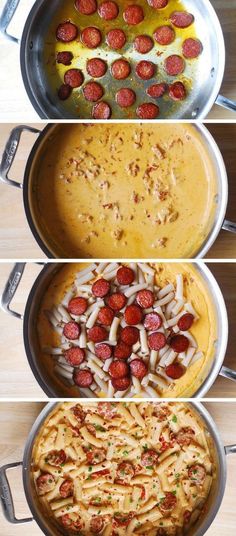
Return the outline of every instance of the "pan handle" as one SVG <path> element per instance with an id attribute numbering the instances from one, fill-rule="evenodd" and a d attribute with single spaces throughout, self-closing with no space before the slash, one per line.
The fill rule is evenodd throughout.
<path id="1" fill-rule="evenodd" d="M 223 229 L 230 232 L 235 233 L 236 233 L 236 223 L 233 222 L 228 220 L 225 220 L 223 224 L 222 229 Z"/>
<path id="2" fill-rule="evenodd" d="M 7 32 L 8 27 L 14 15 L 19 4 L 20 0 L 7 0 L 0 17 L 0 32 L 8 39 L 14 42 L 19 43 L 19 39 L 11 35 Z"/>
<path id="3" fill-rule="evenodd" d="M 0 468 L 0 499 L 4 515 L 8 522 L 15 524 L 21 524 L 33 521 L 33 518 L 29 518 L 17 519 L 15 516 L 15 512 L 12 494 L 7 476 L 7 471 L 12 468 L 24 465 L 22 462 L 18 462 L 5 465 Z"/>
<path id="4" fill-rule="evenodd" d="M 18 147 L 22 133 L 26 131 L 32 132 L 37 134 L 41 131 L 30 126 L 25 125 L 20 125 L 12 130 L 9 137 L 4 150 L 0 164 L 0 181 L 16 187 L 22 189 L 23 184 L 12 180 L 8 178 L 8 174 L 15 158 Z"/>
<path id="5" fill-rule="evenodd" d="M 225 97 L 219 94 L 216 100 L 216 104 L 222 107 L 232 111 L 236 111 L 236 102 Z"/>
<path id="6" fill-rule="evenodd" d="M 225 451 L 225 454 L 228 455 L 232 454 L 236 454 L 236 446 L 235 444 L 233 445 L 229 445 L 224 447 Z"/>
<path id="7" fill-rule="evenodd" d="M 17 262 L 14 266 L 10 274 L 6 284 L 2 295 L 0 304 L 2 309 L 6 312 L 11 314 L 13 316 L 18 318 L 23 319 L 23 315 L 14 311 L 10 310 L 10 304 L 13 298 L 21 280 L 25 267 L 26 263 Z"/>
<path id="8" fill-rule="evenodd" d="M 236 381 L 236 371 L 227 367 L 223 366 L 221 369 L 219 374 L 224 377 L 233 381 Z"/>

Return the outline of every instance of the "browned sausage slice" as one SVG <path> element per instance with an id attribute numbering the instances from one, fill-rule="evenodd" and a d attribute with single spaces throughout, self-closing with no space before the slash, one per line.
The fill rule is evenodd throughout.
<path id="1" fill-rule="evenodd" d="M 72 367 L 76 367 L 78 366 L 84 361 L 85 357 L 85 350 L 81 348 L 77 347 L 72 347 L 65 351 L 64 356 L 66 360 Z"/>
<path id="2" fill-rule="evenodd" d="M 154 119 L 158 117 L 159 113 L 159 107 L 156 105 L 152 103 L 144 103 L 140 105 L 139 105 L 137 109 L 136 110 L 136 115 L 141 119 Z"/>
<path id="3" fill-rule="evenodd" d="M 93 382 L 93 374 L 88 370 L 75 370 L 73 377 L 75 384 L 80 387 L 89 387 Z"/>
<path id="4" fill-rule="evenodd" d="M 205 479 L 206 475 L 206 470 L 204 466 L 200 464 L 193 464 L 188 470 L 188 475 L 190 479 L 198 485 L 202 485 Z"/>
<path id="5" fill-rule="evenodd" d="M 101 308 L 98 314 L 98 321 L 102 324 L 108 326 L 110 326 L 111 325 L 115 315 L 114 311 L 109 307 L 107 306 L 105 306 Z"/>
<path id="6" fill-rule="evenodd" d="M 126 41 L 126 37 L 124 32 L 120 29 L 113 29 L 108 32 L 106 36 L 106 41 L 109 46 L 113 49 L 118 50 L 116 49 L 120 49 L 125 45 Z"/>
<path id="7" fill-rule="evenodd" d="M 94 78 L 98 78 L 104 76 L 104 73 L 105 75 L 107 69 L 107 65 L 105 61 L 99 58 L 92 58 L 87 61 L 86 70 L 87 68 L 87 73 Z"/>
<path id="8" fill-rule="evenodd" d="M 138 292 L 136 298 L 137 303 L 144 309 L 149 308 L 153 306 L 155 300 L 153 292 L 147 289 L 143 289 Z"/>
<path id="9" fill-rule="evenodd" d="M 88 330 L 87 334 L 90 341 L 97 343 L 104 341 L 107 338 L 108 334 L 105 328 L 101 326 L 96 326 L 96 325 L 94 326 Z"/>
<path id="10" fill-rule="evenodd" d="M 130 285 L 133 283 L 135 276 L 135 275 L 134 271 L 130 268 L 126 266 L 122 266 L 118 269 L 117 274 L 117 279 L 119 284 L 122 285 Z"/>
<path id="11" fill-rule="evenodd" d="M 194 21 L 194 17 L 192 14 L 185 11 L 174 11 L 170 16 L 170 20 L 172 24 L 178 28 L 186 28 L 190 26 Z"/>
<path id="12" fill-rule="evenodd" d="M 134 4 L 135 5 L 131 5 L 126 8 L 123 14 L 123 17 L 125 21 L 128 25 L 136 25 L 143 21 L 144 17 L 144 15 L 142 7 Z"/>
<path id="13" fill-rule="evenodd" d="M 95 27 L 86 27 L 82 32 L 81 36 L 81 40 L 87 47 L 92 49 L 98 47 L 102 40 L 102 38 L 101 33 L 99 29 Z"/>
<path id="14" fill-rule="evenodd" d="M 158 462 L 159 456 L 156 450 L 152 449 L 147 449 L 142 453 L 141 458 L 141 463 L 143 466 L 148 468 L 149 466 L 151 467 L 157 464 Z"/>
<path id="15" fill-rule="evenodd" d="M 70 340 L 74 340 L 78 339 L 79 336 L 81 331 L 79 324 L 74 321 L 70 321 L 64 325 L 63 332 L 64 336 L 68 339 Z"/>
<path id="16" fill-rule="evenodd" d="M 143 80 L 147 80 L 153 77 L 155 73 L 156 67 L 152 62 L 146 60 L 142 60 L 136 65 L 136 69 L 135 69 L 137 76 Z"/>
<path id="17" fill-rule="evenodd" d="M 129 387 L 131 382 L 129 377 L 127 375 L 126 377 L 120 378 L 112 378 L 112 384 L 114 388 L 115 389 L 119 391 L 126 391 Z"/>
<path id="18" fill-rule="evenodd" d="M 166 338 L 164 334 L 160 332 L 154 332 L 148 336 L 148 344 L 151 349 L 154 350 L 158 351 L 163 348 L 166 344 Z"/>
<path id="19" fill-rule="evenodd" d="M 103 2 L 102 2 L 100 6 L 99 7 L 98 12 L 101 18 L 102 18 L 105 20 L 111 20 L 115 19 L 118 15 L 119 11 L 119 9 L 117 5 L 114 1 L 108 0 Z"/>
<path id="20" fill-rule="evenodd" d="M 118 359 L 128 359 L 130 356 L 132 352 L 132 347 L 121 341 L 119 341 L 114 350 L 114 357 Z"/>
<path id="21" fill-rule="evenodd" d="M 111 72 L 114 78 L 118 80 L 122 80 L 128 77 L 131 71 L 130 65 L 128 61 L 121 58 L 114 61 L 111 67 Z"/>
<path id="22" fill-rule="evenodd" d="M 143 360 L 139 359 L 135 359 L 130 362 L 130 366 L 131 374 L 135 377 L 141 380 L 147 375 L 148 371 L 148 367 L 146 363 Z"/>
<path id="23" fill-rule="evenodd" d="M 114 311 L 118 311 L 121 310 L 125 306 L 127 299 L 123 293 L 118 293 L 118 292 L 113 294 L 108 298 L 107 302 L 110 308 L 111 307 Z"/>
<path id="24" fill-rule="evenodd" d="M 144 321 L 144 327 L 149 331 L 155 331 L 159 329 L 162 325 L 163 321 L 161 316 L 157 313 L 155 312 L 151 312 L 146 315 Z"/>
<path id="25" fill-rule="evenodd" d="M 56 58 L 57 63 L 60 64 L 60 63 L 67 66 L 71 65 L 72 59 L 73 59 L 73 55 L 72 52 L 68 51 L 61 51 L 63 52 L 58 52 Z"/>
<path id="26" fill-rule="evenodd" d="M 175 34 L 174 29 L 167 25 L 163 25 L 156 29 L 153 35 L 155 40 L 158 44 L 164 45 L 168 45 L 172 43 L 173 42 L 175 38 Z"/>
<path id="27" fill-rule="evenodd" d="M 75 0 L 75 8 L 82 14 L 86 15 L 90 15 L 96 12 L 97 8 L 97 4 L 96 0 Z"/>
<path id="28" fill-rule="evenodd" d="M 95 102 L 99 100 L 103 95 L 103 89 L 101 85 L 97 82 L 91 81 L 92 82 L 88 82 L 83 88 L 83 91 L 85 99 L 91 102 Z"/>
<path id="29" fill-rule="evenodd" d="M 65 22 L 58 25 L 56 32 L 56 37 L 58 41 L 65 42 L 70 42 L 76 39 L 78 35 L 78 30 L 77 26 L 68 20 L 68 21 Z"/>
<path id="30" fill-rule="evenodd" d="M 71 496 L 72 494 L 73 496 L 73 481 L 68 479 L 61 484 L 61 485 L 59 489 L 59 492 L 62 498 L 66 498 Z"/>
<path id="31" fill-rule="evenodd" d="M 131 478 L 133 478 L 135 474 L 135 470 L 133 465 L 132 463 L 127 461 L 126 463 L 125 461 L 120 463 L 119 463 L 117 467 L 117 475 L 118 479 L 123 481 L 126 482 L 128 481 L 129 482 Z"/>
<path id="32" fill-rule="evenodd" d="M 136 99 L 136 95 L 134 91 L 132 89 L 128 88 L 121 88 L 116 94 L 116 101 L 119 106 L 123 108 L 129 107 L 133 105 Z"/>
<path id="33" fill-rule="evenodd" d="M 159 505 L 159 508 L 163 514 L 164 514 L 171 511 L 175 508 L 177 504 L 177 500 L 176 496 L 172 493 L 170 492 L 166 492 L 165 494 L 165 498 L 162 500 L 161 501 Z"/>
<path id="34" fill-rule="evenodd" d="M 124 313 L 124 317 L 127 324 L 133 326 L 131 325 L 136 325 L 140 323 L 142 321 L 143 313 L 141 308 L 137 305 L 132 304 L 127 306 Z"/>
<path id="35" fill-rule="evenodd" d="M 102 298 L 106 296 L 109 293 L 110 289 L 110 283 L 106 280 L 102 278 L 99 279 L 93 283 L 92 288 L 92 292 L 94 296 Z"/>
<path id="36" fill-rule="evenodd" d="M 169 0 L 148 0 L 148 4 L 155 9 L 161 9 L 165 8 L 168 4 Z"/>
<path id="37" fill-rule="evenodd" d="M 122 329 L 120 335 L 122 342 L 129 346 L 133 346 L 139 339 L 139 329 L 133 326 L 127 326 L 123 328 Z"/>
<path id="38" fill-rule="evenodd" d="M 147 35 L 140 35 L 136 37 L 134 41 L 134 49 L 138 52 L 142 54 L 146 54 L 147 53 L 152 49 L 154 45 L 153 41 L 151 37 Z"/>
<path id="39" fill-rule="evenodd" d="M 170 341 L 170 345 L 173 350 L 178 353 L 180 353 L 184 352 L 188 349 L 189 345 L 189 339 L 183 335 L 179 334 L 177 334 L 172 337 Z"/>
<path id="40" fill-rule="evenodd" d="M 86 298 L 82 297 L 74 297 L 76 298 L 72 298 L 69 303 L 67 308 L 69 313 L 76 315 L 82 315 L 86 311 L 88 306 L 88 302 Z"/>
<path id="41" fill-rule="evenodd" d="M 112 354 L 112 347 L 105 343 L 100 343 L 95 346 L 95 355 L 99 358 L 105 361 L 105 360 L 110 358 Z"/>
<path id="42" fill-rule="evenodd" d="M 150 97 L 155 98 L 159 98 L 163 96 L 166 92 L 168 88 L 167 84 L 165 83 L 158 83 L 152 85 L 147 88 L 146 92 Z"/>
<path id="43" fill-rule="evenodd" d="M 111 115 L 111 109 L 108 103 L 104 102 L 105 101 L 100 101 L 100 102 L 95 104 L 92 111 L 92 117 L 95 119 L 109 119 Z"/>
<path id="44" fill-rule="evenodd" d="M 73 88 L 76 88 L 81 86 L 84 80 L 84 78 L 81 70 L 77 69 L 71 69 L 65 72 L 64 79 L 65 84 L 66 84 Z"/>
<path id="45" fill-rule="evenodd" d="M 181 56 L 177 55 L 172 55 L 168 57 L 167 57 L 164 63 L 164 67 L 166 72 L 171 76 L 175 76 L 180 74 L 184 71 L 185 67 L 185 62 L 183 58 Z"/>
<path id="46" fill-rule="evenodd" d="M 68 85 L 66 84 L 62 84 L 59 89 L 58 92 L 58 96 L 60 99 L 61 100 L 65 100 L 69 98 L 72 92 L 72 88 Z"/>
<path id="47" fill-rule="evenodd" d="M 99 448 L 93 447 L 93 448 L 87 451 L 86 450 L 86 455 L 88 463 L 92 465 L 97 465 L 95 464 L 102 463 L 106 458 L 106 453 L 104 448 Z"/>
<path id="48" fill-rule="evenodd" d="M 94 534 L 98 534 L 102 532 L 105 526 L 105 520 L 103 516 L 99 515 L 92 517 L 90 523 L 90 531 Z"/>
<path id="49" fill-rule="evenodd" d="M 183 42 L 182 48 L 184 57 L 190 59 L 194 59 L 198 57 L 202 52 L 203 48 L 201 41 L 199 39 L 189 38 Z"/>
<path id="50" fill-rule="evenodd" d="M 194 316 L 190 313 L 185 313 L 179 320 L 177 324 L 180 330 L 182 331 L 186 331 L 190 329 L 191 328 L 194 321 Z"/>
<path id="51" fill-rule="evenodd" d="M 116 360 L 111 363 L 108 371 L 110 376 L 115 379 L 120 378 L 124 378 L 122 377 L 128 376 L 129 372 L 129 367 L 127 363 L 125 361 L 121 360 Z"/>
<path id="52" fill-rule="evenodd" d="M 55 484 L 55 480 L 53 476 L 49 473 L 45 473 L 43 474 L 42 474 L 37 478 L 36 483 L 39 494 L 40 495 L 42 495 L 49 492 L 54 488 Z"/>
<path id="53" fill-rule="evenodd" d="M 175 101 L 184 100 L 186 97 L 186 89 L 183 83 L 179 81 L 174 83 L 169 87 L 169 95 L 171 99 Z"/>

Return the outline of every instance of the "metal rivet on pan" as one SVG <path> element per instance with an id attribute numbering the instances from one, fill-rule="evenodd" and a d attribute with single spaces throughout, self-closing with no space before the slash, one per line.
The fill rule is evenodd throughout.
<path id="1" fill-rule="evenodd" d="M 214 201 L 217 205 L 219 202 L 219 194 L 216 194 L 214 197 Z"/>
<path id="2" fill-rule="evenodd" d="M 195 108 L 197 109 L 193 110 L 192 114 L 192 118 L 196 118 L 198 116 L 199 112 L 199 108 Z"/>
<path id="3" fill-rule="evenodd" d="M 214 66 L 211 70 L 211 77 L 213 77 L 215 73 L 215 69 Z"/>
<path id="4" fill-rule="evenodd" d="M 32 51 L 33 48 L 33 42 L 31 40 L 29 47 Z"/>

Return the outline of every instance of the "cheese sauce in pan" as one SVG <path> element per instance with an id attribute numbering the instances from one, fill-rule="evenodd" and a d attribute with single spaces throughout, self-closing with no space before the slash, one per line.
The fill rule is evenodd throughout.
<path id="1" fill-rule="evenodd" d="M 36 226 L 56 256 L 67 258 L 87 257 L 106 258 L 187 258 L 195 255 L 207 236 L 213 224 L 216 206 L 216 181 L 212 163 L 201 135 L 194 126 L 186 124 L 138 124 L 61 125 L 56 127 L 47 141 L 42 146 L 32 167 L 34 185 L 31 200 Z"/>

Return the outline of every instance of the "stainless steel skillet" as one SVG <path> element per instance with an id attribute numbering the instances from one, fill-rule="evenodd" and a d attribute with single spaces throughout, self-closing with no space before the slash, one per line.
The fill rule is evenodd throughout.
<path id="1" fill-rule="evenodd" d="M 186 75 L 194 78 L 194 90 L 189 93 L 189 97 L 179 105 L 159 99 L 160 111 L 160 118 L 171 119 L 200 119 L 205 118 L 215 102 L 221 106 L 236 111 L 236 103 L 227 99 L 219 94 L 223 78 L 225 65 L 225 51 L 224 40 L 221 26 L 210 0 L 184 0 L 184 4 L 187 10 L 194 14 L 196 22 L 196 30 L 204 45 L 204 49 L 193 74 L 191 66 L 187 68 Z M 75 100 L 79 107 L 79 112 L 74 112 L 73 99 L 69 99 L 70 103 L 58 101 L 46 75 L 42 54 L 48 28 L 56 11 L 62 4 L 62 0 L 55 0 L 51 2 L 44 0 L 36 0 L 29 14 L 25 24 L 21 41 L 21 69 L 26 90 L 33 106 L 41 118 L 61 119 L 72 118 L 90 118 L 91 108 L 81 97 L 81 91 L 76 93 Z M 104 99 L 111 103 L 112 100 L 113 118 L 126 119 L 135 118 L 135 110 L 136 104 L 143 103 L 147 82 L 136 87 L 137 99 L 135 106 L 127 112 L 123 110 L 114 104 L 114 95 L 116 90 L 117 82 L 111 79 L 108 68 L 107 74 L 101 79 L 106 91 Z M 0 20 L 0 29 L 8 38 L 18 41 L 7 33 L 8 26 L 15 12 L 20 0 L 8 0 Z M 133 46 L 128 44 L 124 49 L 124 56 L 130 60 L 132 64 L 142 58 L 133 51 Z M 108 58 L 108 63 L 115 58 L 114 53 L 109 52 L 105 45 L 101 49 L 101 55 L 106 54 Z M 101 25 L 101 18 L 97 14 L 91 16 L 90 22 L 82 23 L 87 24 Z M 156 54 L 153 50 L 144 58 L 157 61 Z M 161 61 L 168 55 L 175 52 L 176 44 L 170 53 L 170 48 L 164 52 Z M 122 19 L 122 13 L 115 24 L 120 26 Z M 135 80 L 129 80 L 130 88 Z M 160 65 L 160 77 L 163 69 Z M 158 25 L 154 21 L 154 28 Z M 81 60 L 82 64 L 84 60 L 82 56 Z"/>

